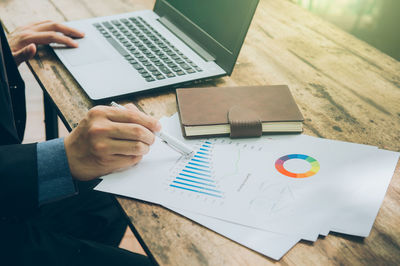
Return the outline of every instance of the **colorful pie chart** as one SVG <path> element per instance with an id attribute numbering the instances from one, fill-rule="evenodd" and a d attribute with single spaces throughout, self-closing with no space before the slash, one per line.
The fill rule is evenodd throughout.
<path id="1" fill-rule="evenodd" d="M 280 157 L 275 163 L 275 167 L 277 171 L 286 176 L 293 178 L 306 178 L 314 175 L 320 170 L 320 166 L 319 162 L 315 159 L 307 155 L 299 154 L 291 154 Z M 291 160 L 292 159 L 299 159 L 307 161 L 311 166 L 311 168 L 309 171 L 302 173 L 294 173 L 289 171 L 284 168 L 284 163 L 289 160 Z"/>

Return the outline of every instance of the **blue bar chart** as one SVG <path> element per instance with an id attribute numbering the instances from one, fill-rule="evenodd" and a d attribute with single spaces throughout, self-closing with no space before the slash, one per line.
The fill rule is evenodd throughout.
<path id="1" fill-rule="evenodd" d="M 212 169 L 212 152 L 213 146 L 212 142 L 208 141 L 202 141 L 198 146 L 195 154 L 189 159 L 184 163 L 183 168 L 179 172 L 175 174 L 173 179 L 169 185 L 169 187 L 188 192 L 193 193 L 200 195 L 204 195 L 217 198 L 222 198 L 223 194 L 218 188 L 217 183 L 214 177 Z"/>

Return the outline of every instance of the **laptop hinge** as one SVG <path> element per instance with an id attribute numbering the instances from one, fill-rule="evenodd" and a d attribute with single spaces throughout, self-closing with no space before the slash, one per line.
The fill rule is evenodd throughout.
<path id="1" fill-rule="evenodd" d="M 190 47 L 200 56 L 206 61 L 215 61 L 216 59 L 215 57 L 210 54 L 198 44 L 194 41 L 165 17 L 161 17 L 157 20 L 167 28 L 173 33 L 187 45 Z"/>

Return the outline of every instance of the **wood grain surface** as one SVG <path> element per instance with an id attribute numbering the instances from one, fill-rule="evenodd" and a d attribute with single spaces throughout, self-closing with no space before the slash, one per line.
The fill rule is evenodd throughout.
<path id="1" fill-rule="evenodd" d="M 368 144 L 395 151 L 400 151 L 400 63 L 392 58 L 286 0 L 261 0 L 232 76 L 216 79 L 201 86 L 219 86 L 288 84 L 305 118 L 305 134 L 326 138 Z M 337 234 L 318 239 L 315 243 L 300 242 L 277 263 L 162 207 L 130 199 L 117 197 L 121 205 L 129 217 L 145 249 L 159 265 L 267 265 L 271 264 L 286 265 L 400 265 L 400 164 L 398 164 L 394 175 L 370 236 L 365 239 Z M 9 31 L 29 22 L 47 19 L 66 21 L 114 14 L 152 8 L 154 1 L 136 0 L 91 1 L 87 0 L 9 0 L 0 2 L 0 17 Z M 52 99 L 67 127 L 72 130 L 93 104 L 48 47 L 40 47 L 37 55 L 28 64 L 42 87 Z M 145 112 L 159 118 L 164 115 L 171 115 L 177 111 L 174 90 L 167 90 L 160 93 L 129 98 L 122 102 L 133 102 Z"/>

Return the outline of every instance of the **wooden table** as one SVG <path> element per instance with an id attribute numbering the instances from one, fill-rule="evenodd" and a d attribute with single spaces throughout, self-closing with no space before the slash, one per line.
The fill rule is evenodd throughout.
<path id="1" fill-rule="evenodd" d="M 326 138 L 368 144 L 396 151 L 400 151 L 400 63 L 370 46 L 285 0 L 261 0 L 232 76 L 214 80 L 204 86 L 288 84 L 305 117 L 304 134 Z M 277 263 L 213 232 L 162 207 L 124 198 L 117 198 L 130 219 L 145 249 L 154 260 L 161 265 L 267 265 L 271 264 L 292 265 L 400 265 L 400 164 L 397 168 L 370 236 L 364 239 L 336 234 L 320 239 L 313 244 L 302 241 Z M 155 0 L 126 0 L 100 1 L 78 0 L 12 0 L 0 2 L 0 15 L 6 27 L 10 30 L 32 21 L 48 19 L 63 21 L 101 16 L 152 8 Z M 93 105 L 48 47 L 41 47 L 34 59 L 29 62 L 29 66 L 45 92 L 50 98 L 68 129 L 72 129 Z M 177 109 L 173 89 L 162 93 L 130 98 L 125 101 L 135 103 L 139 108 L 157 118 L 175 113 Z"/>

